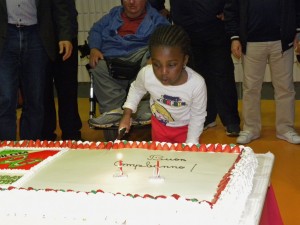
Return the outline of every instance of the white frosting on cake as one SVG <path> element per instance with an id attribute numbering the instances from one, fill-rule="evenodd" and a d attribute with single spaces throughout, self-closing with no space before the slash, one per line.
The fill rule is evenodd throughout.
<path id="1" fill-rule="evenodd" d="M 190 225 L 208 224 L 215 225 L 221 224 L 238 225 L 249 194 L 252 189 L 253 178 L 257 165 L 257 160 L 251 148 L 241 146 L 242 154 L 232 153 L 217 153 L 163 151 L 139 149 L 105 150 L 70 150 L 35 171 L 31 175 L 18 184 L 18 188 L 0 191 L 1 204 L 6 206 L 0 208 L 0 219 L 7 224 L 15 224 L 19 219 L 24 224 L 61 224 L 95 224 L 108 225 L 112 224 L 141 225 L 180 225 L 188 223 Z M 160 156 L 160 174 L 165 180 L 159 183 L 154 183 L 149 180 L 158 162 L 154 156 Z M 117 158 L 117 153 L 122 153 L 122 168 L 128 177 L 124 179 L 114 178 L 115 172 L 119 170 L 119 162 Z M 156 196 L 155 200 L 147 195 Z M 197 199 L 197 201 L 191 201 L 186 199 Z M 176 199 L 172 194 L 178 194 Z M 229 170 L 230 174 L 226 175 Z"/>
<path id="2" fill-rule="evenodd" d="M 211 201 L 216 193 L 217 187 L 224 174 L 229 170 L 237 158 L 238 154 L 226 153 L 215 153 L 211 154 L 192 152 L 162 151 L 135 149 L 126 149 L 122 150 L 92 151 L 80 150 L 67 152 L 61 157 L 42 169 L 31 179 L 22 186 L 26 188 L 31 187 L 42 189 L 50 188 L 55 189 L 70 189 L 76 191 L 88 191 L 101 189 L 105 192 L 116 193 L 120 192 L 125 195 L 129 193 L 143 196 L 147 194 L 154 196 L 162 195 L 169 196 L 173 194 L 178 194 L 187 198 L 193 198 Z M 160 164 L 160 175 L 164 177 L 166 181 L 157 184 L 150 181 L 149 179 L 152 175 L 157 162 L 156 157 L 161 157 Z M 123 171 L 128 175 L 127 179 L 117 179 L 113 175 L 119 171 L 117 155 L 119 153 L 123 154 Z M 198 191 L 201 187 L 201 192 Z"/>

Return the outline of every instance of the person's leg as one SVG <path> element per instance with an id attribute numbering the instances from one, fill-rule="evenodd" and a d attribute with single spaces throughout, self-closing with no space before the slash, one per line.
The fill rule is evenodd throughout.
<path id="1" fill-rule="evenodd" d="M 269 61 L 272 78 L 272 82 L 274 87 L 274 97 L 276 105 L 276 129 L 277 137 L 285 140 L 291 143 L 296 144 L 300 144 L 300 136 L 296 133 L 294 128 L 295 112 L 295 93 L 293 79 L 293 73 L 294 53 L 292 48 L 282 53 L 281 42 L 277 41 L 278 42 L 271 42 L 270 45 L 271 53 L 269 57 Z"/>
<path id="2" fill-rule="evenodd" d="M 207 89 L 207 114 L 204 126 L 206 127 L 206 126 L 211 124 L 215 122 L 218 113 L 217 112 L 216 104 L 215 100 L 215 96 L 214 79 L 210 73 L 209 68 L 210 59 L 211 60 L 215 61 L 214 60 L 207 57 L 209 53 L 210 49 L 205 45 L 207 44 L 205 40 L 201 40 L 201 34 L 195 33 L 191 33 L 190 31 L 189 35 L 191 39 L 192 56 L 190 57 L 188 65 L 203 77 L 205 81 Z"/>
<path id="3" fill-rule="evenodd" d="M 239 126 L 240 120 L 238 110 L 238 100 L 234 77 L 234 68 L 230 52 L 230 43 L 220 30 L 220 35 L 214 35 L 206 39 L 201 38 L 201 34 L 191 34 L 194 68 L 205 80 L 207 88 L 207 117 L 204 126 L 211 126 L 215 125 L 214 121 L 218 113 L 224 126 L 227 126 L 227 134 L 236 136 L 240 130 Z"/>
<path id="4" fill-rule="evenodd" d="M 9 26 L 7 30 L 7 40 L 4 45 L 0 57 L 0 140 L 16 140 L 16 111 L 17 101 L 18 81 L 18 66 L 20 50 L 19 42 L 20 38 L 18 30 L 13 27 Z"/>
<path id="5" fill-rule="evenodd" d="M 78 48 L 77 39 L 72 40 L 73 47 L 73 51 L 71 57 L 65 61 L 59 59 L 56 65 L 54 76 L 54 81 L 57 92 L 58 104 L 59 125 L 62 131 L 62 139 L 65 140 L 81 140 L 81 131 L 82 123 L 79 115 L 78 108 L 78 99 L 77 101 L 78 93 L 78 78 L 77 74 L 78 70 Z"/>
<path id="6" fill-rule="evenodd" d="M 50 140 L 54 141 L 55 140 L 57 136 L 55 132 L 56 128 L 56 111 L 54 99 L 53 80 L 54 69 L 56 64 L 56 62 L 49 61 L 48 65 L 47 63 L 46 76 L 44 94 L 44 117 L 42 133 L 42 140 Z"/>
<path id="7" fill-rule="evenodd" d="M 122 106 L 126 99 L 127 93 L 126 91 L 128 84 L 129 81 L 125 80 L 117 80 L 110 76 L 109 72 L 108 71 L 106 63 L 104 60 L 100 60 L 96 68 L 92 69 L 91 71 L 94 77 L 94 92 L 97 99 L 99 103 L 100 108 L 100 112 L 103 113 L 108 112 L 117 108 L 119 108 Z"/>
<path id="8" fill-rule="evenodd" d="M 99 104 L 99 108 L 101 115 L 98 117 L 89 119 L 89 124 L 94 127 L 109 127 L 114 125 L 118 125 L 118 123 L 121 118 L 123 113 L 122 106 L 126 99 L 127 93 L 127 88 L 129 84 L 129 80 L 118 80 L 111 77 L 108 71 L 106 63 L 104 60 L 100 60 L 95 68 L 91 70 L 94 78 L 94 93 Z"/>
<path id="9" fill-rule="evenodd" d="M 133 116 L 133 125 L 138 124 L 143 124 L 141 125 L 149 124 L 150 122 L 152 113 L 151 112 L 149 100 L 150 98 L 149 94 L 147 93 L 142 99 L 139 104 L 137 110 L 137 111 Z M 125 61 L 129 61 L 134 62 L 141 61 L 140 64 L 140 68 L 144 67 L 146 65 L 149 58 L 148 49 L 148 47 L 144 47 L 135 52 L 127 57 L 121 59 Z M 130 85 L 135 79 L 135 78 L 131 80 L 130 79 L 126 92 L 128 93 L 130 86 Z"/>
<path id="10" fill-rule="evenodd" d="M 241 144 L 245 144 L 259 137 L 261 132 L 261 109 L 260 111 L 261 90 L 267 64 L 268 50 L 266 42 L 247 42 L 247 48 L 246 55 L 243 55 L 243 67 L 244 71 L 243 84 L 243 102 L 242 111 L 244 123 L 243 127 L 243 131 L 241 132 L 237 142 Z"/>
<path id="11" fill-rule="evenodd" d="M 294 129 L 295 105 L 295 93 L 293 79 L 293 64 L 294 54 L 292 48 L 282 53 L 280 40 L 277 42 L 272 42 L 270 47 L 271 49 L 271 53 L 269 58 L 269 62 L 272 79 L 272 83 L 274 87 L 274 97 L 276 105 L 276 130 L 278 134 L 283 134 Z"/>
<path id="12" fill-rule="evenodd" d="M 24 102 L 20 125 L 20 138 L 24 140 L 33 140 L 40 139 L 41 137 L 44 115 L 44 91 L 46 72 L 46 65 L 49 59 L 38 34 L 37 26 L 32 26 L 20 29 L 22 35 L 21 44 L 22 51 L 21 60 L 21 78 L 22 86 L 24 97 Z"/>
<path id="13" fill-rule="evenodd" d="M 240 119 L 238 111 L 238 102 L 237 91 L 235 83 L 234 74 L 234 67 L 233 62 L 231 57 L 230 42 L 224 35 L 220 35 L 220 36 L 209 41 L 208 46 L 210 50 L 208 52 L 210 63 L 208 64 L 210 73 L 212 78 L 213 86 L 210 88 L 213 88 L 215 92 L 215 102 L 218 114 L 224 126 L 226 127 L 228 135 L 237 136 L 240 130 L 239 126 L 240 122 Z"/>
<path id="14" fill-rule="evenodd" d="M 100 108 L 101 113 L 107 112 L 122 106 L 126 99 L 128 86 L 132 82 L 129 80 L 119 80 L 114 78 L 110 76 L 105 60 L 100 60 L 96 68 L 90 70 L 94 76 L 94 91 L 97 98 L 99 102 Z M 131 61 L 133 62 L 138 61 L 145 56 L 146 48 L 144 48 L 126 57 L 122 57 L 119 59 Z M 146 63 L 143 59 L 141 63 Z"/>
<path id="15" fill-rule="evenodd" d="M 89 124 L 96 127 L 106 127 L 114 125 L 117 125 L 123 113 L 122 107 L 126 99 L 129 86 L 132 80 L 122 80 L 113 78 L 110 74 L 108 70 L 107 65 L 105 60 L 100 60 L 95 68 L 90 70 L 94 78 L 94 92 L 99 104 L 102 115 L 97 118 L 93 118 L 89 120 Z M 126 57 L 121 57 L 122 60 L 127 61 L 135 62 L 140 61 L 141 58 L 144 59 L 144 58 L 147 48 L 143 48 Z M 144 60 L 140 63 L 144 63 Z"/>

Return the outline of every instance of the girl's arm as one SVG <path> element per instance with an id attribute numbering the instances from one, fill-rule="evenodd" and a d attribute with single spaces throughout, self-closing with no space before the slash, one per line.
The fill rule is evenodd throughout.
<path id="1" fill-rule="evenodd" d="M 131 122 L 131 118 L 132 110 L 128 108 L 124 108 L 123 116 L 122 117 L 119 124 L 119 132 L 122 128 L 126 128 L 125 134 L 126 132 L 127 134 L 130 130 Z"/>
<path id="2" fill-rule="evenodd" d="M 145 67 L 140 70 L 140 71 L 137 76 L 136 80 L 132 82 L 132 83 L 129 90 L 126 101 L 123 106 L 124 112 L 123 110 L 123 115 L 120 122 L 119 126 L 119 130 L 123 128 L 124 126 L 126 129 L 126 133 L 128 133 L 130 129 L 131 123 L 131 115 L 136 112 L 138 105 L 142 98 L 146 93 L 147 91 L 145 87 Z"/>
<path id="3" fill-rule="evenodd" d="M 146 73 L 146 69 L 147 67 L 151 67 L 151 65 L 150 65 L 143 67 L 139 72 L 136 79 L 136 80 L 131 83 L 129 91 L 127 97 L 126 101 L 123 106 L 123 108 L 127 108 L 132 110 L 132 113 L 135 113 L 137 111 L 137 107 L 139 103 L 143 97 L 147 92 L 145 81 Z"/>
<path id="4" fill-rule="evenodd" d="M 201 81 L 202 80 L 200 84 L 198 83 L 197 87 L 193 90 L 193 97 L 190 114 L 190 119 L 186 143 L 190 143 L 197 144 L 199 143 L 199 138 L 201 134 L 203 131 L 204 124 L 207 113 L 206 109 L 207 105 L 207 95 L 206 86 L 204 81 L 202 77 Z"/>

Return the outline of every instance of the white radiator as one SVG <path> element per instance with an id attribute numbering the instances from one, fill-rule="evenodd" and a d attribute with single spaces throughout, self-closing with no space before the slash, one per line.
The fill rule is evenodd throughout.
<path id="1" fill-rule="evenodd" d="M 78 35 L 78 43 L 79 45 L 83 45 L 88 36 L 88 32 L 92 26 L 94 22 L 98 20 L 110 10 L 113 6 L 120 5 L 120 0 L 75 0 L 78 13 L 79 32 Z M 89 80 L 89 76 L 85 66 L 88 62 L 87 59 L 81 59 L 79 56 L 79 60 L 78 77 L 79 82 L 88 82 Z"/>

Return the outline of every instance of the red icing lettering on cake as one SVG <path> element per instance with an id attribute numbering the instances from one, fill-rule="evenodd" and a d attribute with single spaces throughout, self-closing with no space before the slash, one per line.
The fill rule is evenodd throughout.
<path id="1" fill-rule="evenodd" d="M 56 150 L 36 150 L 32 151 L 28 150 L 5 150 L 0 152 L 0 169 L 17 169 L 28 170 L 30 169 L 41 162 L 49 157 L 54 155 L 60 151 Z"/>

